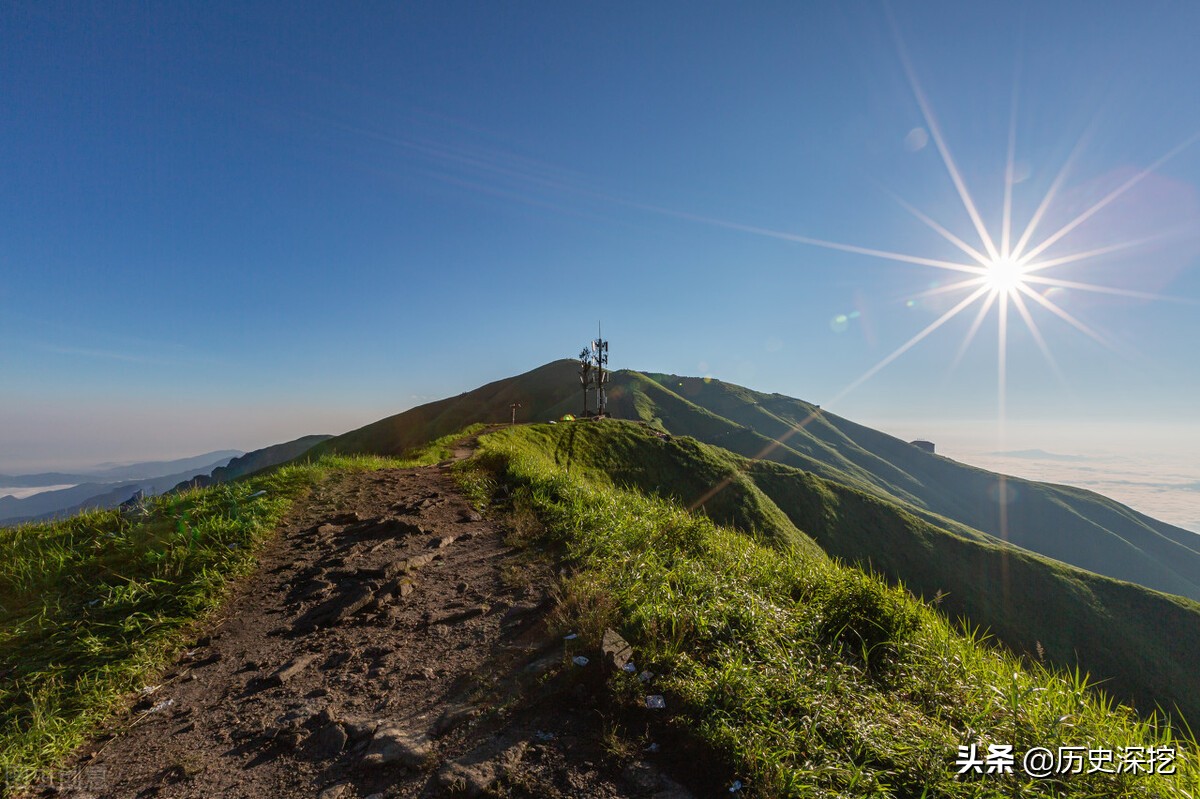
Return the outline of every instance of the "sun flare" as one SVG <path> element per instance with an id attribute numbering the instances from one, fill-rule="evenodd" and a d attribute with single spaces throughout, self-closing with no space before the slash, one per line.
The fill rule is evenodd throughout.
<path id="1" fill-rule="evenodd" d="M 1000 258 L 991 261 L 987 264 L 983 282 L 990 289 L 995 292 L 1007 294 L 1013 294 L 1020 290 L 1025 284 L 1025 277 L 1026 269 L 1017 262 L 1010 258 Z"/>

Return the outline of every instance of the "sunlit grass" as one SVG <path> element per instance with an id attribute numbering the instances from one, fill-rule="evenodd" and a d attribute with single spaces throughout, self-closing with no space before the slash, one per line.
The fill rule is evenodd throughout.
<path id="1" fill-rule="evenodd" d="M 404 459 L 331 455 L 314 462 L 298 462 L 243 480 L 148 499 L 144 516 L 123 515 L 117 510 L 94 511 L 61 521 L 0 530 L 0 794 L 58 764 L 93 731 L 127 703 L 129 694 L 143 687 L 188 642 L 198 623 L 221 606 L 231 581 L 254 570 L 260 550 L 294 502 L 314 486 L 337 472 L 427 465 L 449 458 L 455 441 L 478 427 L 435 442 Z"/>
<path id="2" fill-rule="evenodd" d="M 538 545 L 560 548 L 573 572 L 564 588 L 567 604 L 577 609 L 579 632 L 594 639 L 605 625 L 615 625 L 634 644 L 639 666 L 659 675 L 652 691 L 665 693 L 677 723 L 716 749 L 754 796 L 1057 796 L 1080 797 L 1195 796 L 1200 777 L 1194 740 L 1157 718 L 1143 719 L 1088 686 L 1086 677 L 1019 661 L 972 632 L 963 633 L 932 608 L 878 578 L 793 547 L 773 547 L 689 513 L 666 499 L 652 498 L 559 467 L 537 437 L 517 428 L 484 437 L 480 461 L 489 471 L 468 478 L 474 494 L 502 497 L 513 507 L 535 513 L 545 527 Z M 1090 748 L 1177 746 L 1177 775 L 1067 774 L 1039 780 L 1020 773 L 957 778 L 954 764 L 958 745 L 1011 744 L 1019 755 L 1032 747 L 1080 746 Z"/>

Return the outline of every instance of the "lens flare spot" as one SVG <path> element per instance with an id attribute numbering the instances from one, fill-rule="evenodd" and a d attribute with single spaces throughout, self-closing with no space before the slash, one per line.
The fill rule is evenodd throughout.
<path id="1" fill-rule="evenodd" d="M 923 149 L 927 146 L 929 139 L 929 134 L 924 128 L 920 127 L 913 128 L 905 137 L 904 142 L 905 148 L 910 152 L 917 152 Z"/>
<path id="2" fill-rule="evenodd" d="M 831 320 L 830 325 L 831 330 L 836 333 L 842 333 L 848 328 L 849 320 L 848 316 L 844 314 L 838 314 Z"/>

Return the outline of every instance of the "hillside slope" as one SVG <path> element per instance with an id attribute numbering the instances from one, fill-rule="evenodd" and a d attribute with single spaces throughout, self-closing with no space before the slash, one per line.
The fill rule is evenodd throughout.
<path id="1" fill-rule="evenodd" d="M 866 570 L 876 572 L 939 604 L 943 611 L 983 627 L 1015 652 L 1070 668 L 1080 666 L 1102 682 L 1108 692 L 1146 712 L 1177 709 L 1190 719 L 1200 719 L 1200 674 L 1192 660 L 1200 646 L 1200 603 L 1097 575 L 994 540 L 966 538 L 912 515 L 904 506 L 782 464 L 749 460 L 690 439 L 665 441 L 645 427 L 620 421 L 520 427 L 521 444 L 535 447 L 571 473 L 595 479 L 598 473 L 617 487 L 632 488 L 702 510 L 717 523 L 739 529 L 773 545 L 816 542 L 825 553 Z M 729 487 L 715 494 L 710 487 L 727 482 Z"/>
<path id="2" fill-rule="evenodd" d="M 520 375 L 491 383 L 462 394 L 416 407 L 323 442 L 312 450 L 313 455 L 332 453 L 352 454 L 399 455 L 423 446 L 431 441 L 477 423 L 507 423 L 511 418 L 510 404 L 521 403 L 517 420 L 547 420 L 581 410 L 582 400 L 575 371 L 578 364 L 569 360 L 559 360 Z"/>
<path id="3" fill-rule="evenodd" d="M 1180 769 L 1179 779 L 1151 785 L 1131 780 L 1090 783 L 1102 769 L 1072 775 L 1069 763 L 1045 780 L 1015 768 L 1010 777 L 956 775 L 947 752 L 1002 742 L 1020 756 L 1031 747 L 1072 747 L 1072 740 L 1116 740 L 1114 730 L 1091 728 L 1099 706 L 1107 719 L 1136 717 L 1087 691 L 1080 676 L 1051 670 L 1036 660 L 1021 661 L 961 633 L 909 594 L 859 570 L 796 549 L 770 546 L 687 512 L 669 496 L 671 476 L 686 482 L 688 449 L 667 446 L 644 427 L 618 422 L 509 428 L 481 437 L 481 464 L 492 477 L 492 495 L 523 520 L 533 513 L 543 525 L 523 524 L 541 548 L 562 549 L 571 568 L 563 592 L 581 637 L 596 639 L 607 624 L 618 625 L 637 653 L 638 668 L 647 668 L 682 726 L 727 756 L 754 796 L 1006 797 L 1011 796 L 1193 796 L 1192 780 Z M 817 477 L 795 472 L 810 482 L 812 507 L 844 518 L 849 528 L 865 522 L 885 535 L 919 520 L 867 494 L 844 493 Z M 605 444 L 637 460 L 615 465 L 626 470 L 646 462 L 662 468 L 679 455 L 680 474 L 663 473 L 657 498 L 620 487 L 627 478 L 598 479 L 592 464 L 605 461 Z M 1070 580 L 1045 580 L 1075 612 L 1100 614 L 1073 600 L 1074 581 L 1114 582 L 1077 570 L 1068 570 Z M 1056 567 L 1049 561 L 1025 554 L 1032 571 Z M 1174 599 L 1132 586 L 1140 594 L 1170 602 Z M 1126 622 L 1139 611 L 1111 609 Z M 630 690 L 639 701 L 645 691 L 634 684 Z"/>
<path id="4" fill-rule="evenodd" d="M 796 466 L 949 519 L 1030 550 L 1097 573 L 1200 600 L 1200 536 L 1143 515 L 1115 501 L 1089 491 L 999 475 L 920 450 L 899 439 L 826 412 L 810 404 L 783 395 L 769 395 L 714 380 L 654 374 L 653 379 L 694 404 L 761 435 L 770 445 L 762 448 L 735 437 L 712 435 L 707 426 L 681 425 L 671 432 L 689 435 L 752 457 L 769 459 Z M 621 373 L 623 383 L 638 378 Z M 1006 511 L 1002 518 L 1001 497 Z"/>
<path id="5" fill-rule="evenodd" d="M 643 421 L 661 431 L 690 436 L 746 457 L 776 461 L 906 506 L 911 513 L 932 524 L 974 540 L 999 539 L 1077 567 L 1200 601 L 1200 536 L 1143 515 L 1119 503 L 1089 491 L 1008 477 L 924 452 L 903 441 L 826 412 L 806 402 L 777 394 L 766 394 L 716 380 L 618 370 L 611 376 L 609 409 L 614 417 Z M 463 394 L 414 408 L 325 442 L 312 451 L 399 455 L 474 422 L 508 422 L 511 403 L 521 403 L 517 421 L 542 421 L 580 410 L 581 400 L 575 362 L 564 359 Z"/>

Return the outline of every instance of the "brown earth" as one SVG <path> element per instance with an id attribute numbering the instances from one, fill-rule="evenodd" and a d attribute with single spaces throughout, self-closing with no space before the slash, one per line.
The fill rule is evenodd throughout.
<path id="1" fill-rule="evenodd" d="M 681 797 L 726 794 L 723 785 L 692 793 L 666 775 L 667 770 L 696 780 L 695 764 L 683 764 L 654 749 L 655 710 L 633 714 L 638 737 L 629 737 L 629 708 L 615 724 L 601 653 L 584 651 L 549 625 L 555 571 L 548 558 L 506 545 L 502 525 L 482 518 L 459 494 L 445 463 L 437 467 L 339 474 L 299 501 L 262 557 L 259 571 L 237 586 L 223 614 L 108 732 L 81 751 L 71 769 L 78 777 L 41 794 L 86 797 L 295 797 L 338 799 L 480 795 L 559 797 Z M 588 665 L 575 665 L 573 656 L 590 655 Z M 471 454 L 464 444 L 456 458 Z"/>

